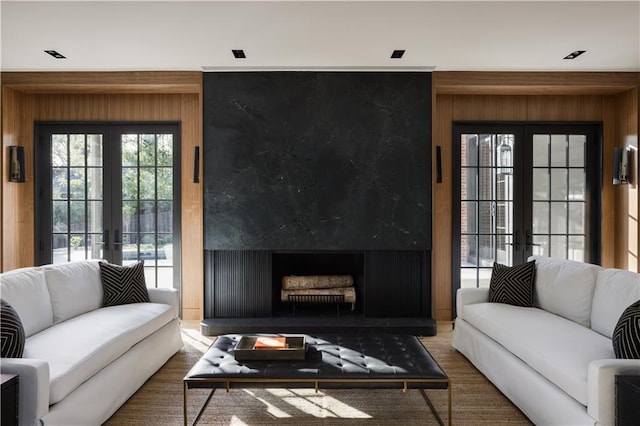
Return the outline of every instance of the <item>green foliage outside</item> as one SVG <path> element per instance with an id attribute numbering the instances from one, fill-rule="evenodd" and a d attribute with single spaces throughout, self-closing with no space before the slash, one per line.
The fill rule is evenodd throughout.
<path id="1" fill-rule="evenodd" d="M 103 167 L 108 168 L 110 164 L 103 164 L 103 146 L 102 135 L 66 134 L 52 135 L 51 148 L 53 219 L 53 233 L 90 233 L 101 234 L 103 227 Z M 170 213 L 172 209 L 173 189 L 173 139 L 171 135 L 132 135 L 122 135 L 121 140 L 122 215 L 123 231 L 133 225 L 137 230 L 136 221 L 152 217 L 154 213 Z M 81 236 L 71 236 L 69 243 L 72 247 L 78 246 L 84 242 Z M 162 235 L 161 239 L 170 243 L 170 236 Z M 157 231 L 153 229 L 144 229 L 145 233 Z"/>

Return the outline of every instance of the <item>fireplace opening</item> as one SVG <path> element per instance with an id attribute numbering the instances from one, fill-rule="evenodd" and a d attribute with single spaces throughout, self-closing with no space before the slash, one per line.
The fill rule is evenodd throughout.
<path id="1" fill-rule="evenodd" d="M 364 254 L 360 252 L 273 252 L 272 257 L 272 312 L 273 316 L 293 316 L 297 317 L 314 316 L 363 316 L 364 278 Z"/>

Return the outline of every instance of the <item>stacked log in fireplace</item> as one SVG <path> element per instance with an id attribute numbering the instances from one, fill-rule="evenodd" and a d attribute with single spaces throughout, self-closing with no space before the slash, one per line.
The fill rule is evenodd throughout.
<path id="1" fill-rule="evenodd" d="M 354 284 L 353 277 L 349 275 L 307 275 L 303 276 L 284 276 L 282 280 L 281 293 L 281 301 L 284 303 L 292 303 L 294 315 L 296 303 L 311 303 L 315 304 L 334 303 L 337 305 L 337 312 L 339 315 L 339 308 L 341 303 L 347 303 L 351 304 L 351 310 L 355 310 L 356 295 Z"/>

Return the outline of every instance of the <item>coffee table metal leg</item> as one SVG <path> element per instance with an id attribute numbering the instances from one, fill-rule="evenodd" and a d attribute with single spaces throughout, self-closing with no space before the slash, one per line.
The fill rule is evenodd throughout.
<path id="1" fill-rule="evenodd" d="M 196 425 L 209 403 L 216 389 L 212 388 L 207 398 L 202 405 L 199 410 L 191 426 Z M 187 415 L 187 387 L 186 383 L 184 384 L 183 395 L 184 395 L 183 400 L 184 407 L 183 410 L 184 426 L 188 426 Z"/>
<path id="2" fill-rule="evenodd" d="M 452 387 L 451 382 L 449 382 L 448 389 L 448 425 L 451 426 L 452 424 Z"/>
<path id="3" fill-rule="evenodd" d="M 183 382 L 183 426 L 187 426 L 187 386 L 186 382 Z"/>
<path id="4" fill-rule="evenodd" d="M 422 395 L 430 409 L 437 421 L 439 425 L 444 426 L 444 422 L 438 413 L 435 407 L 424 389 L 419 389 Z M 448 425 L 451 425 L 451 410 L 452 412 L 451 405 L 451 386 L 449 386 L 448 391 Z"/>

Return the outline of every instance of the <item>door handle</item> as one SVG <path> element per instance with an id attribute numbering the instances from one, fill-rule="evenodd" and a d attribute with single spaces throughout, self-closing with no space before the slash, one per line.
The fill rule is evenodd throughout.
<path id="1" fill-rule="evenodd" d="M 118 230 L 115 230 L 114 233 L 114 240 L 113 244 L 114 248 L 117 248 L 122 246 L 124 244 L 120 241 L 119 234 L 120 234 Z"/>
<path id="2" fill-rule="evenodd" d="M 526 250 L 530 250 L 532 246 L 541 246 L 541 244 L 535 243 L 532 242 L 532 236 L 529 230 L 527 230 L 526 233 Z"/>
<path id="3" fill-rule="evenodd" d="M 508 245 L 513 246 L 514 250 L 517 251 L 519 250 L 520 244 L 520 236 L 519 231 L 515 231 L 513 235 L 513 243 L 505 243 L 505 245 Z"/>

